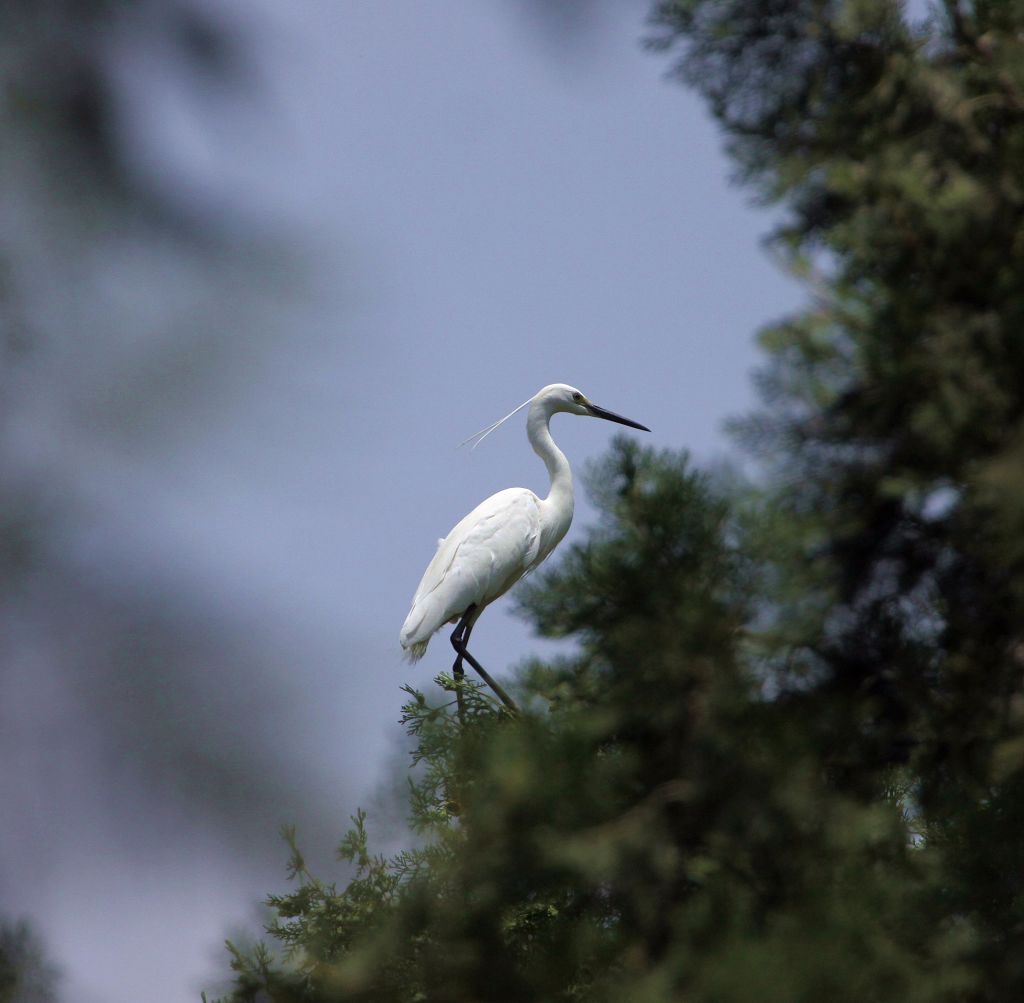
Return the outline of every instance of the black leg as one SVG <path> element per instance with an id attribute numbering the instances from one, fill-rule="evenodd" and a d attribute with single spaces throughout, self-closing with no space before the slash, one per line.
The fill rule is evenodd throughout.
<path id="1" fill-rule="evenodd" d="M 451 642 L 457 654 L 453 672 L 458 680 L 463 676 L 462 661 L 467 661 L 511 712 L 518 713 L 518 707 L 514 701 L 467 650 L 468 641 L 476 619 L 477 607 L 472 604 L 465 613 L 451 636 Z M 460 721 L 464 709 L 460 701 Z"/>
<path id="2" fill-rule="evenodd" d="M 460 685 L 464 677 L 464 671 L 462 666 L 463 654 L 459 647 L 465 646 L 462 637 L 466 630 L 468 612 L 460 621 L 451 635 L 451 642 L 457 654 L 453 667 L 453 676 L 457 686 L 456 690 L 457 710 L 460 724 L 465 725 L 465 704 L 464 695 Z"/>

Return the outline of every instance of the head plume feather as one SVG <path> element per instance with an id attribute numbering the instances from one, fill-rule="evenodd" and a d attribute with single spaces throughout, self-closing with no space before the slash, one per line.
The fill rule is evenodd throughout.
<path id="1" fill-rule="evenodd" d="M 471 443 L 471 449 L 475 449 L 488 435 L 532 402 L 534 397 L 529 398 L 511 412 L 496 422 L 472 435 L 459 444 L 459 448 Z"/>

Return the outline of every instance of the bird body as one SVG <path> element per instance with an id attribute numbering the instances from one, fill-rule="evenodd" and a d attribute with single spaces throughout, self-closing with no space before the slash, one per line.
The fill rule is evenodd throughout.
<path id="1" fill-rule="evenodd" d="M 459 522 L 439 544 L 437 552 L 427 569 L 414 597 L 411 610 L 402 629 L 401 642 L 413 661 L 423 656 L 430 637 L 443 623 L 457 621 L 472 604 L 482 608 L 501 596 L 520 578 L 543 560 L 559 540 L 554 539 L 545 551 L 541 550 L 543 503 L 530 489 L 510 488 L 492 495 Z"/>
<path id="2" fill-rule="evenodd" d="M 564 537 L 571 523 L 574 505 L 572 475 L 568 460 L 554 442 L 549 429 L 550 417 L 559 411 L 601 417 L 642 429 L 646 427 L 592 405 L 580 391 L 561 383 L 547 386 L 520 407 L 529 406 L 526 431 L 532 447 L 545 463 L 550 477 L 550 491 L 544 499 L 525 488 L 510 488 L 492 495 L 465 516 L 439 544 L 436 554 L 425 571 L 400 634 L 400 642 L 410 660 L 422 658 L 432 634 L 446 622 L 457 622 L 468 615 L 464 642 L 481 611 L 542 562 Z M 515 411 L 479 434 L 481 438 L 513 415 Z"/>

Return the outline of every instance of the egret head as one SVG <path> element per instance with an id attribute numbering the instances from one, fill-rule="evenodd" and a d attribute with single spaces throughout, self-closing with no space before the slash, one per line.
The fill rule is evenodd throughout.
<path id="1" fill-rule="evenodd" d="M 540 390 L 534 397 L 531 402 L 543 405 L 550 414 L 562 412 L 584 416 L 589 415 L 590 400 L 582 392 L 575 388 L 566 384 L 551 384 Z"/>
<path id="2" fill-rule="evenodd" d="M 463 441 L 460 445 L 472 444 L 473 449 L 490 434 L 524 408 L 538 405 L 544 409 L 548 416 L 560 412 L 565 412 L 583 416 L 599 417 L 645 431 L 651 431 L 647 427 L 595 405 L 579 390 L 566 384 L 552 384 L 545 387 L 507 415 Z"/>
<path id="3" fill-rule="evenodd" d="M 580 390 L 565 384 L 553 384 L 544 388 L 533 398 L 533 402 L 542 402 L 547 405 L 551 413 L 566 412 L 582 416 L 598 417 L 645 431 L 651 431 L 647 427 L 593 404 Z"/>

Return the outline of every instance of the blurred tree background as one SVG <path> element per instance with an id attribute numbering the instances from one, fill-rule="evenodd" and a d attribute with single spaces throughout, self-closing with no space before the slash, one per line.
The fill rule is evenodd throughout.
<path id="1" fill-rule="evenodd" d="M 677 76 L 706 97 L 726 136 L 740 181 L 787 213 L 771 244 L 809 289 L 808 309 L 764 329 L 763 407 L 737 426 L 761 468 L 753 483 L 694 471 L 686 456 L 618 443 L 587 479 L 602 521 L 519 593 L 523 611 L 543 635 L 576 639 L 575 656 L 524 666 L 517 680 L 523 714 L 512 720 L 472 689 L 473 718 L 459 731 L 448 692 L 440 706 L 411 691 L 404 718 L 415 743 L 409 813 L 420 842 L 394 857 L 377 857 L 362 813 L 340 847 L 356 876 L 338 885 L 309 870 L 293 837 L 293 891 L 272 897 L 271 945 L 235 949 L 233 1000 L 413 1000 L 1004 1001 L 1024 996 L 1024 378 L 1024 2 L 945 0 L 913 15 L 897 0 L 671 0 L 655 9 L 653 47 L 678 54 Z"/>
<path id="2" fill-rule="evenodd" d="M 0 1000 L 21 1003 L 54 999 L 61 981 L 40 934 L 22 916 L 38 914 L 56 868 L 70 868 L 105 885 L 103 900 L 120 879 L 140 897 L 139 846 L 157 876 L 168 829 L 201 857 L 221 837 L 249 859 L 273 859 L 280 805 L 316 804 L 318 791 L 306 768 L 265 740 L 288 716 L 290 700 L 268 676 L 277 659 L 241 615 L 159 553 L 145 527 L 159 522 L 147 500 L 147 473 L 175 465 L 177 447 L 204 441 L 237 381 L 250 378 L 252 361 L 279 334 L 276 323 L 294 295 L 295 265 L 258 214 L 200 190 L 189 144 L 158 134 L 156 100 L 186 99 L 209 114 L 215 97 L 228 108 L 249 102 L 255 75 L 244 34 L 200 5 L 166 0 L 124 3 L 101 0 L 13 0 L 0 6 L 0 650 L 0 793 L 7 818 L 0 869 Z M 83 902 L 66 886 L 58 912 L 72 918 Z M 108 907 L 111 947 L 119 920 L 116 907 Z M 189 831 L 169 821 L 179 809 L 188 815 Z"/>
<path id="3" fill-rule="evenodd" d="M 15 922 L 0 923 L 0 1002 L 5 1003 L 53 1003 L 58 998 L 57 989 L 60 979 L 60 972 L 48 959 L 37 935 L 25 920 Z"/>

